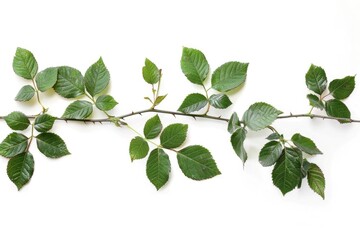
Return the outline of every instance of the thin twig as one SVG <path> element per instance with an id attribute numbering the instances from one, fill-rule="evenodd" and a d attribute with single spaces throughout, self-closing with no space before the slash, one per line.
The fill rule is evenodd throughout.
<path id="1" fill-rule="evenodd" d="M 224 118 L 220 116 L 216 116 L 200 114 L 192 114 L 173 111 L 164 110 L 156 109 L 147 109 L 145 110 L 137 111 L 115 117 L 116 118 L 124 120 L 126 118 L 138 115 L 142 115 L 144 113 L 152 113 L 167 114 L 175 116 L 181 116 L 190 117 L 195 119 L 200 118 L 215 120 L 219 121 L 228 122 L 229 120 L 228 118 Z M 315 119 L 313 118 L 341 121 L 353 123 L 360 123 L 360 120 L 353 119 L 349 118 L 345 118 L 333 117 L 324 115 L 312 114 L 291 114 L 287 115 L 282 115 L 277 117 L 277 119 L 300 118 L 308 118 Z M 114 122 L 108 118 L 96 119 L 83 119 L 61 118 L 56 118 L 56 120 L 61 121 L 66 121 L 90 123 L 97 123 Z M 36 115 L 28 115 L 27 118 L 32 119 L 36 118 Z M 0 116 L 0 120 L 4 120 L 5 116 Z"/>

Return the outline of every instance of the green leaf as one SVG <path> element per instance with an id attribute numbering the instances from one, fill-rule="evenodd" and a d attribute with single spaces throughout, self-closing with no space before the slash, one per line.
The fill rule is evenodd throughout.
<path id="1" fill-rule="evenodd" d="M 237 129 L 241 127 L 240 125 L 240 121 L 238 116 L 236 112 L 235 112 L 231 115 L 228 125 L 228 131 L 230 134 L 234 133 Z"/>
<path id="2" fill-rule="evenodd" d="M 279 115 L 283 113 L 267 103 L 259 102 L 250 106 L 248 110 L 244 113 L 243 118 L 243 120 L 248 127 L 252 130 L 257 131 L 263 129 L 272 124 L 273 120 L 274 122 L 278 116 Z"/>
<path id="3" fill-rule="evenodd" d="M 309 101 L 309 104 L 314 107 L 319 108 L 321 110 L 325 109 L 324 108 L 324 104 L 323 101 L 320 100 L 319 97 L 313 94 L 308 94 L 307 97 Z"/>
<path id="4" fill-rule="evenodd" d="M 16 130 L 25 130 L 30 124 L 30 122 L 26 115 L 21 112 L 15 111 L 9 114 L 10 115 L 5 116 L 5 120 L 7 124 L 11 129 Z"/>
<path id="5" fill-rule="evenodd" d="M 9 160 L 7 167 L 7 172 L 8 176 L 13 183 L 17 186 L 18 190 L 20 190 L 24 185 L 28 183 L 32 176 L 34 171 L 34 160 L 32 154 L 29 152 L 25 152 L 15 156 Z"/>
<path id="6" fill-rule="evenodd" d="M 150 153 L 146 166 L 146 172 L 147 176 L 150 181 L 156 188 L 158 190 L 167 182 L 169 178 L 169 174 L 171 170 L 171 166 L 170 162 L 169 157 L 162 149 L 156 148 Z"/>
<path id="7" fill-rule="evenodd" d="M 320 95 L 325 91 L 327 84 L 327 79 L 325 71 L 320 67 L 312 64 L 309 69 L 305 76 L 306 80 L 306 84 L 309 90 L 310 90 Z"/>
<path id="8" fill-rule="evenodd" d="M 50 67 L 52 68 L 48 68 L 38 73 L 35 80 L 36 82 L 37 88 L 42 92 L 44 92 L 53 87 L 56 83 L 58 76 L 58 69 L 54 67 Z"/>
<path id="9" fill-rule="evenodd" d="M 248 63 L 233 62 L 229 62 L 222 65 L 214 71 L 211 81 L 212 83 L 212 88 L 220 92 L 227 92 L 233 89 L 238 87 L 245 82 L 247 73 L 248 65 Z"/>
<path id="10" fill-rule="evenodd" d="M 216 163 L 211 154 L 207 149 L 201 146 L 197 145 L 192 145 L 194 146 L 189 146 L 177 152 L 177 157 L 179 166 L 185 176 L 194 180 L 202 180 L 211 178 L 217 175 L 221 174 L 216 165 Z"/>
<path id="11" fill-rule="evenodd" d="M 317 147 L 313 141 L 309 138 L 305 137 L 298 133 L 292 136 L 291 140 L 298 148 L 304 152 L 309 154 L 312 155 L 318 154 L 322 154 L 322 153 Z"/>
<path id="12" fill-rule="evenodd" d="M 171 124 L 164 129 L 160 136 L 160 142 L 163 147 L 169 149 L 179 147 L 184 143 L 186 138 L 188 128 L 188 124 L 173 123 L 175 124 Z"/>
<path id="13" fill-rule="evenodd" d="M 206 106 L 206 105 L 208 102 L 207 98 L 203 95 L 198 93 L 191 93 L 193 94 L 189 94 L 184 100 L 178 110 L 179 111 L 185 113 L 189 113 L 200 110 L 201 109 Z"/>
<path id="14" fill-rule="evenodd" d="M 209 101 L 211 105 L 212 106 L 219 109 L 225 109 L 231 105 L 232 103 L 228 96 L 225 94 L 214 94 L 210 96 Z"/>
<path id="15" fill-rule="evenodd" d="M 13 69 L 14 71 L 17 75 L 26 79 L 33 79 L 37 73 L 38 69 L 38 65 L 36 60 L 32 53 L 29 51 L 25 49 L 21 48 L 17 48 L 13 61 Z"/>
<path id="16" fill-rule="evenodd" d="M 310 163 L 306 160 L 308 159 L 303 159 L 301 169 L 302 174 L 302 178 L 305 178 L 307 176 L 308 170 L 310 166 Z"/>
<path id="17" fill-rule="evenodd" d="M 0 145 L 0 155 L 7 158 L 11 158 L 19 154 L 24 152 L 28 144 L 28 139 L 25 135 L 14 132 L 10 134 L 4 139 Z"/>
<path id="18" fill-rule="evenodd" d="M 266 167 L 275 164 L 275 163 L 280 157 L 282 153 L 283 149 L 283 148 L 280 142 L 275 141 L 271 141 L 267 143 L 266 143 L 259 153 L 259 160 L 262 166 Z"/>
<path id="19" fill-rule="evenodd" d="M 353 76 L 348 76 L 342 79 L 336 79 L 329 83 L 329 90 L 333 97 L 340 100 L 349 97 L 350 95 L 353 91 L 355 87 L 355 77 Z"/>
<path id="20" fill-rule="evenodd" d="M 171 124 L 164 129 L 160 136 L 160 140 L 161 144 L 164 148 L 170 149 L 175 148 L 181 146 L 184 142 L 186 138 L 187 134 L 188 126 L 187 124 Z"/>
<path id="21" fill-rule="evenodd" d="M 131 160 L 132 161 L 137 159 L 141 159 L 146 157 L 149 151 L 149 147 L 147 142 L 142 138 L 138 136 L 131 140 L 129 148 L 129 152 Z"/>
<path id="22" fill-rule="evenodd" d="M 43 114 L 37 117 L 36 117 L 34 125 L 35 129 L 39 132 L 46 132 L 50 130 L 51 130 L 56 119 L 56 118 L 48 114 Z"/>
<path id="23" fill-rule="evenodd" d="M 91 115 L 93 110 L 92 103 L 89 102 L 84 100 L 77 100 L 70 104 L 66 109 L 63 115 L 62 114 L 62 118 L 75 119 L 84 119 Z"/>
<path id="24" fill-rule="evenodd" d="M 294 189 L 298 184 L 301 178 L 301 158 L 302 160 L 301 152 L 289 148 L 285 148 L 284 152 L 281 156 L 276 163 L 272 173 L 272 177 L 274 185 L 279 188 L 283 195 L 284 195 Z"/>
<path id="25" fill-rule="evenodd" d="M 112 109 L 118 104 L 114 98 L 112 96 L 108 95 L 100 95 L 96 100 L 96 107 L 101 110 L 104 111 L 108 111 Z"/>
<path id="26" fill-rule="evenodd" d="M 324 193 L 325 187 L 325 178 L 322 171 L 321 170 L 316 164 L 312 163 L 311 163 L 308 170 L 308 183 L 311 189 L 318 194 L 324 199 L 325 197 L 325 191 Z"/>
<path id="27" fill-rule="evenodd" d="M 142 69 L 142 71 L 143 77 L 146 82 L 150 84 L 155 84 L 160 81 L 161 76 L 161 72 L 158 68 L 153 62 L 146 58 L 145 61 L 145 65 Z"/>
<path id="28" fill-rule="evenodd" d="M 57 135 L 53 133 L 42 133 L 37 136 L 36 135 L 37 142 L 37 146 L 40 152 L 44 154 L 46 157 L 53 158 L 59 158 L 70 154 L 70 153 L 67 148 L 65 142 Z"/>
<path id="29" fill-rule="evenodd" d="M 110 79 L 110 74 L 103 61 L 101 57 L 100 58 L 96 63 L 95 63 L 89 67 L 85 74 L 84 79 L 87 92 L 92 96 L 94 96 L 98 94 L 104 90 L 108 86 Z"/>
<path id="30" fill-rule="evenodd" d="M 53 87 L 55 91 L 56 92 L 63 97 L 68 98 L 75 98 L 81 96 L 85 94 L 85 86 L 83 77 L 80 71 L 77 70 L 77 69 L 65 66 L 63 66 L 58 68 L 58 78 L 56 83 Z"/>
<path id="31" fill-rule="evenodd" d="M 166 98 L 167 94 L 166 95 L 158 96 L 155 101 L 155 106 L 159 105 L 162 101 Z M 151 103 L 151 100 L 150 101 Z"/>
<path id="32" fill-rule="evenodd" d="M 275 132 L 275 133 L 270 134 L 266 139 L 269 140 L 278 140 L 282 137 L 281 136 L 280 134 Z"/>
<path id="33" fill-rule="evenodd" d="M 23 101 L 28 101 L 32 99 L 35 93 L 35 91 L 33 87 L 29 85 L 26 85 L 22 87 L 18 93 L 15 98 L 16 101 L 25 102 Z"/>
<path id="34" fill-rule="evenodd" d="M 349 110 L 345 104 L 339 100 L 335 99 L 331 99 L 331 100 L 325 102 L 325 109 L 328 116 L 336 117 L 341 118 L 350 118 L 351 116 L 351 114 Z M 339 120 L 340 123 L 347 123 L 350 121 L 344 120 Z"/>
<path id="35" fill-rule="evenodd" d="M 152 139 L 158 136 L 162 130 L 163 127 L 160 119 L 158 115 L 155 115 L 155 116 L 149 119 L 145 124 L 143 132 L 146 139 Z"/>
<path id="36" fill-rule="evenodd" d="M 246 132 L 245 128 L 238 128 L 231 136 L 231 143 L 233 147 L 234 150 L 241 160 L 245 163 L 247 159 L 247 154 L 245 149 L 244 148 L 244 143 L 246 136 L 247 130 Z"/>
<path id="37" fill-rule="evenodd" d="M 209 65 L 204 55 L 201 51 L 195 49 L 189 48 L 184 47 L 183 49 L 181 61 L 181 67 L 182 71 L 185 75 L 189 81 L 195 84 L 202 85 L 204 80 L 207 78 L 209 71 Z"/>

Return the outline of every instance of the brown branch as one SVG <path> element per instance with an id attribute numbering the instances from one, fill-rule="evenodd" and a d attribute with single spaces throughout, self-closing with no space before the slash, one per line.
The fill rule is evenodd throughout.
<path id="1" fill-rule="evenodd" d="M 144 113 L 153 113 L 166 114 L 176 116 L 181 116 L 190 117 L 195 119 L 200 118 L 215 120 L 226 122 L 230 121 L 228 118 L 224 118 L 220 116 L 216 116 L 200 114 L 192 114 L 173 111 L 164 110 L 156 109 L 147 109 L 143 110 L 134 112 L 115 117 L 122 120 L 130 117 L 138 115 L 142 115 Z M 277 117 L 277 119 L 298 118 L 308 118 L 315 119 L 313 118 L 341 121 L 353 123 L 360 123 L 360 120 L 353 119 L 349 118 L 343 118 L 327 116 L 323 115 L 311 114 L 290 114 L 288 115 L 282 115 Z M 60 118 L 56 118 L 56 120 L 61 121 L 67 121 L 65 122 L 71 121 L 75 122 L 94 123 L 100 123 L 113 122 L 109 118 L 97 119 L 80 119 Z M 37 117 L 34 115 L 29 115 L 28 118 L 33 119 Z M 5 116 L 0 116 L 0 120 L 4 120 Z M 126 123 L 121 123 L 124 124 Z"/>

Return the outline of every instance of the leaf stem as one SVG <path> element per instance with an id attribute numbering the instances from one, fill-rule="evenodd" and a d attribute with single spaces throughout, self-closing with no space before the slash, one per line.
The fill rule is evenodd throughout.
<path id="1" fill-rule="evenodd" d="M 205 115 L 207 115 L 210 109 L 210 103 L 208 93 L 208 88 L 207 90 L 204 84 L 202 84 L 203 88 L 205 92 L 206 98 L 208 102 L 207 104 L 207 108 L 204 114 Z"/>
<path id="2" fill-rule="evenodd" d="M 31 125 L 31 136 L 28 138 L 30 139 L 25 151 L 26 152 L 28 152 L 34 137 L 34 130 L 35 120 Z"/>
<path id="3" fill-rule="evenodd" d="M 37 100 L 39 104 L 42 108 L 42 113 L 45 113 L 47 110 L 47 108 L 45 108 L 41 101 L 40 96 L 39 90 L 38 89 L 35 83 L 34 79 L 30 79 L 32 80 L 33 87 L 35 90 L 36 95 L 37 99 Z"/>
<path id="4" fill-rule="evenodd" d="M 93 97 L 86 92 L 85 93 L 86 97 L 87 97 L 92 101 L 93 105 L 97 106 L 96 105 L 96 102 L 94 98 L 95 97 Z M 102 110 L 98 109 L 101 111 L 108 117 L 108 119 L 112 117 L 112 116 L 107 113 L 107 111 Z"/>
<path id="5" fill-rule="evenodd" d="M 154 109 L 155 108 L 157 104 L 156 103 L 157 97 L 158 99 L 160 89 L 162 74 L 161 69 L 158 71 L 160 72 L 160 76 L 159 80 L 157 84 L 157 90 L 155 90 L 153 84 L 152 87 L 154 89 L 152 89 L 154 97 L 153 101 L 153 105 L 152 105 L 151 109 Z"/>

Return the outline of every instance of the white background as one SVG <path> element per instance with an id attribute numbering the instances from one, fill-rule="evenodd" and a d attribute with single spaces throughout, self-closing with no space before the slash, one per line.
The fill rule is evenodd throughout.
<path id="1" fill-rule="evenodd" d="M 171 153 L 172 169 L 170 180 L 163 189 L 157 192 L 145 175 L 146 160 L 131 163 L 128 153 L 128 144 L 134 134 L 125 128 L 118 129 L 110 125 L 89 125 L 57 122 L 53 130 L 65 140 L 72 155 L 56 160 L 48 159 L 40 154 L 34 144 L 31 149 L 35 159 L 35 171 L 31 182 L 19 192 L 6 175 L 7 159 L 0 159 L 0 239 L 261 239 L 285 239 L 324 238 L 359 239 L 360 165 L 359 156 L 360 126 L 355 124 L 341 125 L 334 121 L 302 119 L 279 120 L 273 125 L 290 138 L 293 133 L 299 132 L 313 139 L 324 154 L 310 159 L 321 167 L 326 177 L 326 197 L 324 201 L 310 190 L 306 183 L 300 190 L 295 190 L 284 197 L 271 181 L 271 168 L 262 168 L 256 159 L 269 131 L 250 133 L 246 143 L 249 159 L 243 170 L 241 162 L 233 152 L 224 123 L 207 120 L 196 120 L 180 117 L 160 116 L 164 124 L 180 122 L 189 124 L 189 135 L 186 144 L 200 144 L 210 149 L 223 175 L 198 183 L 186 178 L 178 168 L 175 155 Z M 24 104 L 13 101 L 18 89 L 28 82 L 17 77 L 12 70 L 12 59 L 17 46 L 31 50 L 37 58 L 40 70 L 51 66 L 68 65 L 78 68 L 83 72 L 102 55 L 113 79 L 109 91 L 120 104 L 112 113 L 117 115 L 150 107 L 143 97 L 151 94 L 149 86 L 142 80 L 141 69 L 146 56 L 163 69 L 162 92 L 169 94 L 161 109 L 176 110 L 187 93 L 203 91 L 185 79 L 180 68 L 182 46 L 200 49 L 205 53 L 212 69 L 229 60 L 250 62 L 247 82 L 239 92 L 230 96 L 235 105 L 224 111 L 210 111 L 215 115 L 229 116 L 235 110 L 241 115 L 253 101 L 266 101 L 286 113 L 307 113 L 309 109 L 304 76 L 311 63 L 323 66 L 330 80 L 360 73 L 360 3 L 356 0 L 311 0 L 291 1 L 287 0 L 215 1 L 83 1 L 12 1 L 0 2 L 0 115 L 5 115 L 14 110 L 20 110 L 28 114 L 38 113 L 41 109 L 34 103 Z M 50 92 L 41 96 L 51 115 L 60 116 L 69 102 Z M 356 89 L 346 102 L 355 118 L 360 118 L 360 90 Z M 141 131 L 143 124 L 152 114 L 128 118 L 128 123 Z M 4 138 L 10 131 L 5 123 L 0 122 L 0 137 Z M 92 117 L 103 117 L 97 111 Z"/>

